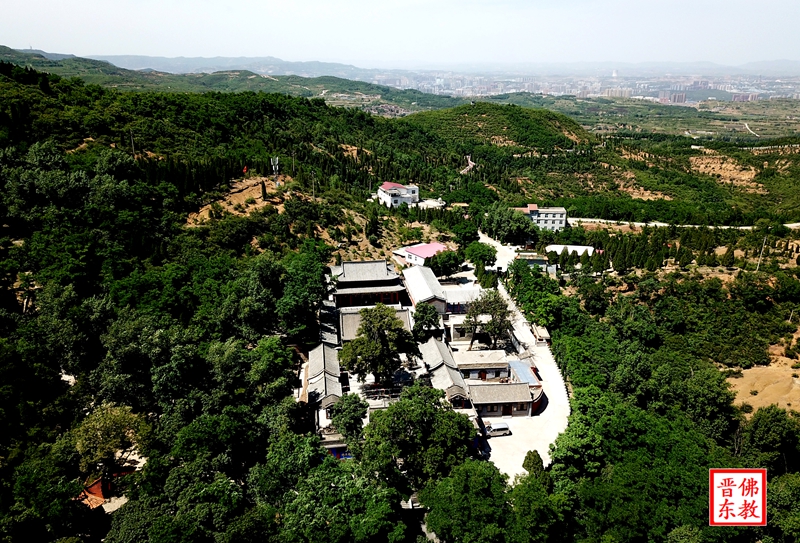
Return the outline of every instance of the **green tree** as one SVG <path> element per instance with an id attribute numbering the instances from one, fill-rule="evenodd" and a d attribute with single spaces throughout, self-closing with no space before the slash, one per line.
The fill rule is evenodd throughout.
<path id="1" fill-rule="evenodd" d="M 720 260 L 720 265 L 725 266 L 723 267 L 729 268 L 733 267 L 734 263 L 734 250 L 732 245 L 727 247 L 727 248 Z"/>
<path id="2" fill-rule="evenodd" d="M 120 461 L 125 460 L 140 447 L 148 432 L 148 427 L 144 420 L 141 416 L 132 413 L 131 408 L 126 406 L 117 406 L 112 403 L 103 403 L 89 414 L 74 430 L 75 445 L 80 457 L 81 470 L 90 471 L 97 466 L 102 466 L 103 472 L 110 473 L 118 465 L 117 453 L 120 453 Z"/>
<path id="3" fill-rule="evenodd" d="M 479 330 L 489 335 L 492 341 L 492 349 L 496 346 L 497 340 L 509 332 L 513 327 L 511 320 L 512 313 L 505 298 L 496 290 L 484 290 L 479 298 L 471 303 L 464 322 L 465 329 L 473 335 L 470 344 L 471 350 L 475 335 Z M 488 321 L 483 317 L 489 316 Z"/>
<path id="4" fill-rule="evenodd" d="M 423 490 L 420 494 L 420 500 L 428 509 L 426 524 L 442 541 L 499 543 L 506 541 L 505 529 L 511 512 L 508 502 L 506 478 L 493 463 L 469 459 L 454 468 L 449 476 Z"/>
<path id="5" fill-rule="evenodd" d="M 356 394 L 345 394 L 331 407 L 332 416 L 331 420 L 333 425 L 344 438 L 352 453 L 356 454 L 360 448 L 360 443 L 363 431 L 363 420 L 367 415 L 369 404 Z"/>
<path id="6" fill-rule="evenodd" d="M 460 249 L 464 249 L 471 243 L 479 239 L 478 227 L 471 221 L 461 221 L 451 228 L 455 241 Z"/>
<path id="7" fill-rule="evenodd" d="M 390 404 L 388 409 L 372 412 L 370 423 L 364 430 L 363 463 L 365 469 L 378 474 L 379 478 L 406 495 L 448 475 L 453 467 L 457 466 L 467 458 L 469 445 L 476 433 L 467 416 L 455 412 L 445 400 L 443 391 L 416 384 L 403 390 L 399 401 Z"/>
<path id="8" fill-rule="evenodd" d="M 457 272 L 461 266 L 461 259 L 456 251 L 443 251 L 426 260 L 426 266 L 430 268 L 437 277 L 443 276 L 446 277 L 450 276 Z"/>
<path id="9" fill-rule="evenodd" d="M 549 495 L 547 489 L 540 478 L 535 476 L 532 471 L 529 475 L 520 477 L 515 482 L 510 493 L 510 498 L 512 513 L 507 530 L 508 540 L 517 543 L 533 543 L 543 542 L 549 539 L 557 540 L 564 539 L 564 530 L 557 530 L 558 512 Z"/>
<path id="10" fill-rule="evenodd" d="M 423 342 L 426 338 L 428 330 L 437 328 L 440 324 L 440 316 L 434 305 L 427 303 L 421 303 L 416 306 L 413 317 L 414 323 L 412 332 L 414 337 L 417 342 Z"/>
<path id="11" fill-rule="evenodd" d="M 771 474 L 776 475 L 798 471 L 800 465 L 800 419 L 796 416 L 796 412 L 788 412 L 774 404 L 757 410 L 742 430 L 742 452 L 744 457 L 748 459 L 748 465 L 767 468 Z"/>
<path id="12" fill-rule="evenodd" d="M 694 256 L 691 250 L 682 246 L 678 260 L 679 260 L 679 266 L 684 269 L 688 267 L 692 262 L 694 260 Z"/>
<path id="13" fill-rule="evenodd" d="M 465 257 L 477 267 L 491 266 L 495 265 L 497 252 L 493 246 L 477 241 L 472 243 L 465 249 Z"/>
<path id="14" fill-rule="evenodd" d="M 358 329 L 358 336 L 353 340 L 345 344 L 339 354 L 339 361 L 344 368 L 358 376 L 362 382 L 368 374 L 373 374 L 378 382 L 388 382 L 395 371 L 401 367 L 400 353 L 419 354 L 411 332 L 404 329 L 403 323 L 396 316 L 395 309 L 378 303 L 374 308 L 365 308 L 360 311 L 361 323 Z"/>
<path id="15" fill-rule="evenodd" d="M 545 469 L 542 459 L 537 450 L 532 450 L 527 452 L 523 462 L 523 468 L 528 472 L 529 476 L 538 481 L 546 491 L 550 492 L 552 485 L 549 474 Z"/>
<path id="16" fill-rule="evenodd" d="M 376 541 L 402 542 L 407 528 L 400 518 L 400 498 L 396 491 L 374 483 L 373 477 L 360 474 L 355 463 L 343 463 L 326 454 L 321 466 L 310 471 L 309 475 L 298 482 L 296 491 L 289 491 L 290 497 L 281 515 L 282 532 L 283 540 L 292 542 L 329 543 L 371 542 Z"/>

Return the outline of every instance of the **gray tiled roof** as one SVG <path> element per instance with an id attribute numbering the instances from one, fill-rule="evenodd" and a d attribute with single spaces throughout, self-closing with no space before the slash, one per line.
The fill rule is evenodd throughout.
<path id="1" fill-rule="evenodd" d="M 457 368 L 449 349 L 444 343 L 433 337 L 419 347 L 423 360 L 428 366 L 431 378 L 431 385 L 435 388 L 446 391 L 448 400 L 457 395 L 467 398 L 469 397 L 468 389 L 460 372 Z"/>
<path id="2" fill-rule="evenodd" d="M 441 300 L 445 300 L 445 294 L 439 282 L 430 268 L 422 266 L 412 266 L 414 267 L 404 269 L 403 273 L 406 283 L 406 287 L 412 299 L 415 303 L 419 303 L 426 302 L 432 299 L 437 298 Z"/>
<path id="3" fill-rule="evenodd" d="M 374 286 L 347 288 L 338 288 L 334 291 L 336 295 L 354 294 L 372 294 L 398 292 L 405 290 L 403 286 L 399 284 L 395 285 Z"/>
<path id="4" fill-rule="evenodd" d="M 309 403 L 319 403 L 321 407 L 326 408 L 336 403 L 342 395 L 342 389 L 340 381 L 340 368 L 338 360 L 338 350 L 326 344 L 322 344 L 309 352 L 307 373 L 308 377 L 307 391 Z"/>
<path id="5" fill-rule="evenodd" d="M 490 369 L 508 369 L 509 365 L 507 362 L 458 362 L 457 365 L 460 370 L 467 370 Z"/>
<path id="6" fill-rule="evenodd" d="M 309 376 L 313 378 L 317 376 L 324 371 L 338 378 L 340 374 L 340 366 L 338 360 L 338 353 L 336 349 L 326 344 L 321 344 L 310 351 L 308 356 L 309 364 Z"/>
<path id="7" fill-rule="evenodd" d="M 423 360 L 431 369 L 435 368 L 444 363 L 454 368 L 457 367 L 452 354 L 445 343 L 434 338 L 430 338 L 426 343 L 419 345 L 419 349 Z"/>
<path id="8" fill-rule="evenodd" d="M 342 397 L 342 389 L 341 384 L 338 378 L 327 373 L 323 373 L 313 378 L 309 378 L 308 387 L 308 399 L 309 403 L 319 403 L 321 407 L 326 408 L 336 403 Z"/>
<path id="9" fill-rule="evenodd" d="M 390 280 L 399 277 L 390 264 L 385 260 L 378 260 L 374 261 L 348 261 L 344 262 L 339 266 L 331 267 L 332 275 L 337 276 L 338 284 L 353 282 L 382 281 Z"/>
<path id="10" fill-rule="evenodd" d="M 470 394 L 473 404 L 478 405 L 501 403 L 515 403 L 530 402 L 532 399 L 528 383 L 510 383 L 508 384 L 488 384 L 474 385 L 470 386 Z"/>

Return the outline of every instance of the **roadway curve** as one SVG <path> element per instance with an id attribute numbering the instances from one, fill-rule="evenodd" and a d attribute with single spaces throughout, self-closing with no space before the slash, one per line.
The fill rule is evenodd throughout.
<path id="1" fill-rule="evenodd" d="M 537 346 L 529 324 L 501 283 L 497 289 L 509 303 L 512 313 L 514 334 L 522 345 L 521 350 L 528 350 L 533 356 L 542 383 L 546 401 L 543 409 L 532 418 L 536 427 L 520 451 L 518 466 L 516 470 L 506 468 L 505 471 L 511 476 L 517 473 L 524 473 L 520 468 L 526 451 L 537 450 L 547 466 L 550 462 L 550 445 L 554 443 L 557 437 L 566 430 L 571 409 L 565 381 L 548 346 Z M 507 269 L 516 256 L 516 247 L 506 246 L 480 232 L 480 241 L 497 248 L 497 266 Z"/>

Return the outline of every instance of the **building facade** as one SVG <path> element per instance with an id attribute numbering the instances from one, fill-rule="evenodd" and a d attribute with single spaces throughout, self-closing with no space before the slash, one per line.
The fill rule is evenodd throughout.
<path id="1" fill-rule="evenodd" d="M 414 185 L 404 185 L 392 182 L 385 182 L 378 188 L 377 195 L 379 203 L 389 208 L 394 208 L 398 207 L 404 203 L 410 206 L 419 203 L 419 188 Z"/>
<path id="2" fill-rule="evenodd" d="M 331 266 L 331 276 L 336 285 L 333 294 L 336 307 L 373 306 L 379 303 L 390 305 L 399 303 L 401 293 L 405 292 L 400 277 L 386 260 L 376 261 L 347 261 L 338 266 Z"/>
<path id="3" fill-rule="evenodd" d="M 530 204 L 524 208 L 513 208 L 524 214 L 535 224 L 542 230 L 559 231 L 567 226 L 567 212 L 565 208 L 561 207 L 540 207 L 536 204 Z"/>

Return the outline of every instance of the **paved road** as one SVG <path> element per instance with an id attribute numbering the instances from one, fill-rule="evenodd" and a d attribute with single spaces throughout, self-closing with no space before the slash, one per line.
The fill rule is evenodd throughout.
<path id="1" fill-rule="evenodd" d="M 549 447 L 566 428 L 570 411 L 569 399 L 563 378 L 548 346 L 537 347 L 529 325 L 501 284 L 497 290 L 508 300 L 513 312 L 512 316 L 515 335 L 522 345 L 520 351 L 527 349 L 532 355 L 542 381 L 545 397 L 542 408 L 538 414 L 530 418 L 517 417 L 503 420 L 509 424 L 513 435 L 489 439 L 491 459 L 499 469 L 513 478 L 516 474 L 525 473 L 521 465 L 528 450 L 537 450 L 547 466 L 550 462 Z M 480 241 L 494 246 L 497 250 L 497 265 L 505 270 L 516 256 L 515 249 L 510 246 L 504 246 L 480 232 Z"/>
<path id="2" fill-rule="evenodd" d="M 570 225 L 575 226 L 582 222 L 587 223 L 613 224 L 630 225 L 641 227 L 645 226 L 656 227 L 666 227 L 670 224 L 656 221 L 647 223 L 643 222 L 636 222 L 609 220 L 592 218 L 580 218 L 572 217 L 568 219 Z M 723 226 L 709 226 L 709 228 L 728 229 L 752 230 L 753 226 Z M 790 229 L 800 229 L 800 223 L 787 223 L 783 225 Z M 701 228 L 703 225 L 674 225 L 679 228 Z"/>

